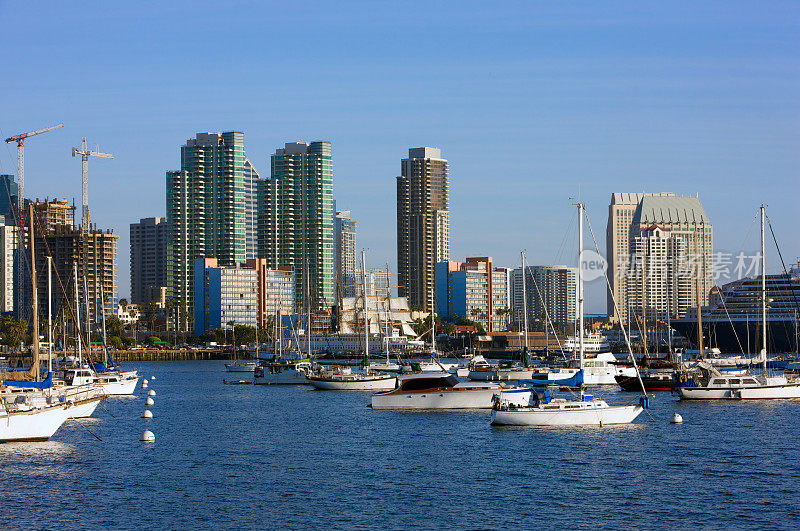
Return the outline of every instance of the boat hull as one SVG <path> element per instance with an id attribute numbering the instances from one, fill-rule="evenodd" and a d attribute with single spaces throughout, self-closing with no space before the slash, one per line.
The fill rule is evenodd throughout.
<path id="1" fill-rule="evenodd" d="M 640 384 L 639 378 L 626 376 L 617 376 L 616 381 L 622 390 L 632 392 L 642 392 L 642 382 L 646 391 L 670 391 L 675 388 L 672 376 L 664 377 L 655 377 L 642 375 Z"/>
<path id="2" fill-rule="evenodd" d="M 403 393 L 380 393 L 372 395 L 372 409 L 488 409 L 492 407 L 494 396 L 501 395 L 504 401 L 513 403 L 518 406 L 528 406 L 532 391 L 528 389 L 519 390 L 519 392 L 510 392 L 499 388 L 489 389 L 461 389 L 456 388 L 429 392 Z"/>
<path id="3" fill-rule="evenodd" d="M 719 388 L 709 387 L 678 387 L 677 390 L 681 399 L 692 400 L 722 400 L 729 399 L 733 400 L 746 399 L 800 399 L 800 384 L 791 384 L 787 385 Z"/>
<path id="4" fill-rule="evenodd" d="M 72 414 L 73 406 L 67 405 L 58 405 L 24 411 L 9 412 L 3 411 L 0 415 L 0 442 L 27 441 L 44 441 L 49 439 Z"/>
<path id="5" fill-rule="evenodd" d="M 396 387 L 396 376 L 388 376 L 388 377 L 365 379 L 337 379 L 329 378 L 309 377 L 307 382 L 317 389 L 324 390 L 357 391 L 369 391 L 390 390 Z"/>
<path id="6" fill-rule="evenodd" d="M 128 378 L 120 377 L 120 379 L 115 381 L 103 381 L 99 382 L 103 389 L 104 394 L 111 396 L 119 396 L 134 395 L 139 378 L 140 377 L 130 377 Z M 102 378 L 102 374 L 97 376 Z"/>
<path id="7" fill-rule="evenodd" d="M 570 410 L 565 408 L 556 410 L 540 408 L 528 408 L 513 410 L 501 410 L 493 409 L 492 413 L 491 424 L 495 426 L 568 426 L 629 424 L 644 410 L 640 405 L 631 405 L 627 406 L 611 406 L 603 408 Z"/>

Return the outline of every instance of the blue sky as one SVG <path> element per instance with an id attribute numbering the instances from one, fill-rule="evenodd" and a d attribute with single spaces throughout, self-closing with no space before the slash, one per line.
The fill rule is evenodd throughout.
<path id="1" fill-rule="evenodd" d="M 787 261 L 800 254 L 798 219 L 800 152 L 800 4 L 793 2 L 305 2 L 296 4 L 260 2 L 12 2 L 0 0 L 4 52 L 0 132 L 3 137 L 61 122 L 65 129 L 30 140 L 26 147 L 26 196 L 80 198 L 80 162 L 69 155 L 82 136 L 117 158 L 90 161 L 90 205 L 93 221 L 120 234 L 120 295 L 128 295 L 128 224 L 144 217 L 164 215 L 164 171 L 179 168 L 179 146 L 199 131 L 244 130 L 247 154 L 262 174 L 268 173 L 269 155 L 286 141 L 331 140 L 334 152 L 334 194 L 340 209 L 350 209 L 359 223 L 358 246 L 368 247 L 368 259 L 373 265 L 395 264 L 395 178 L 409 147 L 438 146 L 451 164 L 451 252 L 453 259 L 491 254 L 500 265 L 517 265 L 520 248 L 526 248 L 530 263 L 573 263 L 574 234 L 568 232 L 576 195 L 585 202 L 602 250 L 610 193 L 617 191 L 669 191 L 700 196 L 715 229 L 715 249 L 732 252 L 757 250 L 756 208 L 765 201 Z M 590 312 L 605 310 L 602 285 L 595 281 L 586 296 Z M 15 147 L 0 147 L 1 171 L 15 173 Z"/>

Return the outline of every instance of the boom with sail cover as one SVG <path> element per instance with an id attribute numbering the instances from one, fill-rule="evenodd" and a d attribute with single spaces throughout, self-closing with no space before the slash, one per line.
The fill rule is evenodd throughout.
<path id="1" fill-rule="evenodd" d="M 580 370 L 570 378 L 555 380 L 532 379 L 520 380 L 519 384 L 523 386 L 540 387 L 552 386 L 567 387 L 579 387 L 584 383 L 583 370 Z"/>

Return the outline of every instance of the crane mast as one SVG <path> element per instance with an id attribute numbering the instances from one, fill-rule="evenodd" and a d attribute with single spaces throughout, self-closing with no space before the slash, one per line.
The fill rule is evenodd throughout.
<path id="1" fill-rule="evenodd" d="M 88 203 L 88 161 L 89 157 L 95 157 L 113 159 L 113 155 L 88 149 L 86 139 L 83 137 L 80 148 L 72 147 L 72 157 L 80 155 L 82 166 L 82 223 L 80 236 L 81 240 L 81 246 L 82 274 L 85 282 L 84 286 L 88 287 L 87 275 L 88 269 L 89 223 L 90 221 Z M 96 278 L 94 280 L 95 295 L 97 293 L 97 289 L 100 279 Z M 87 292 L 86 296 L 87 304 L 89 299 Z"/>
<path id="2" fill-rule="evenodd" d="M 6 143 L 16 142 L 18 159 L 17 164 L 17 178 L 18 188 L 16 209 L 18 219 L 14 222 L 18 225 L 23 225 L 24 199 L 24 144 L 26 139 L 35 136 L 55 130 L 63 127 L 63 123 L 57 125 L 33 131 L 18 134 L 5 139 Z M 17 308 L 18 318 L 22 315 L 21 297 L 22 291 L 22 271 L 21 262 L 15 265 L 16 270 L 15 303 Z M 20 251 L 23 247 L 23 231 L 18 229 L 16 245 Z"/>

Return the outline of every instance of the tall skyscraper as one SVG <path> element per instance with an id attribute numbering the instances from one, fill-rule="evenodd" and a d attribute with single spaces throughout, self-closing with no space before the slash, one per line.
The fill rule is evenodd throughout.
<path id="1" fill-rule="evenodd" d="M 352 220 L 350 211 L 337 211 L 334 220 L 335 268 L 337 295 L 341 297 L 350 297 L 355 296 L 356 273 L 357 265 L 356 240 L 356 221 Z"/>
<path id="2" fill-rule="evenodd" d="M 441 158 L 441 149 L 426 147 L 409 149 L 409 157 L 401 160 L 401 176 L 397 178 L 397 215 L 398 295 L 408 297 L 410 305 L 419 305 L 426 311 L 433 311 L 436 291 L 436 263 L 449 261 L 449 185 L 448 160 Z"/>
<path id="3" fill-rule="evenodd" d="M 165 217 L 142 218 L 140 222 L 130 224 L 130 266 L 131 298 L 130 302 L 145 305 L 151 302 L 153 291 L 167 286 L 167 260 L 166 253 L 167 249 L 168 225 Z"/>
<path id="4" fill-rule="evenodd" d="M 572 267 L 560 265 L 544 265 L 542 266 L 526 266 L 527 274 L 523 290 L 523 272 L 521 267 L 514 269 L 511 274 L 511 307 L 513 311 L 513 320 L 522 330 L 524 321 L 523 291 L 527 302 L 527 314 L 529 330 L 533 330 L 536 321 L 543 321 L 550 333 L 554 324 L 559 331 L 577 320 L 577 267 Z M 553 325 L 547 322 L 547 317 Z"/>
<path id="5" fill-rule="evenodd" d="M 611 200 L 607 229 L 607 254 L 609 265 L 609 277 L 622 321 L 628 321 L 628 309 L 635 315 L 646 314 L 648 319 L 665 317 L 668 307 L 672 316 L 683 316 L 687 308 L 707 304 L 709 291 L 713 285 L 713 228 L 698 197 L 680 196 L 673 193 L 614 193 Z M 609 296 L 607 312 L 610 317 L 615 315 L 613 301 Z"/>
<path id="6" fill-rule="evenodd" d="M 274 269 L 289 266 L 293 268 L 295 280 L 295 294 L 298 311 L 306 307 L 307 279 L 309 278 L 311 307 L 317 310 L 328 309 L 335 303 L 334 285 L 333 180 L 331 142 L 320 141 L 308 143 L 302 142 L 288 143 L 271 156 L 271 178 L 261 180 L 259 199 L 259 257 L 267 260 L 267 267 Z"/>
<path id="7" fill-rule="evenodd" d="M 249 159 L 245 156 L 244 167 L 244 191 L 245 231 L 245 254 L 247 259 L 253 259 L 257 257 L 258 251 L 258 191 L 260 176 L 258 172 Z"/>
<path id="8" fill-rule="evenodd" d="M 233 131 L 222 133 L 198 133 L 181 148 L 181 170 L 166 172 L 166 215 L 170 229 L 167 245 L 167 278 L 169 295 L 179 308 L 185 304 L 190 315 L 192 311 L 194 259 L 199 258 L 217 258 L 221 266 L 234 265 L 246 259 L 247 203 L 243 133 Z"/>

